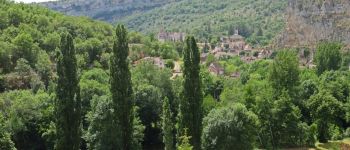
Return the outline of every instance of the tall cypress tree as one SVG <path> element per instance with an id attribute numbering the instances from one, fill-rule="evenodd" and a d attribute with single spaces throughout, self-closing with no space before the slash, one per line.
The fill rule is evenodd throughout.
<path id="1" fill-rule="evenodd" d="M 77 63 L 73 41 L 72 36 L 68 33 L 63 33 L 61 36 L 61 44 L 60 49 L 62 50 L 57 52 L 57 70 L 58 78 L 56 96 L 56 111 L 57 119 L 56 124 L 57 136 L 56 149 L 61 150 L 78 150 L 80 146 L 80 132 L 81 134 L 80 125 L 80 115 L 81 107 L 79 82 L 77 75 Z"/>
<path id="2" fill-rule="evenodd" d="M 172 120 L 172 118 L 173 114 L 172 114 L 170 106 L 169 99 L 166 97 L 163 102 L 163 106 L 162 107 L 163 111 L 162 118 L 162 122 L 163 138 L 163 142 L 165 146 L 165 150 L 174 150 L 174 133 L 173 135 L 174 128 L 174 124 Z"/>
<path id="3" fill-rule="evenodd" d="M 185 129 L 188 129 L 188 134 L 192 137 L 190 141 L 191 145 L 193 145 L 194 150 L 199 150 L 201 145 L 201 140 L 200 142 L 201 137 L 202 125 L 202 101 L 203 101 L 201 89 L 200 70 L 200 54 L 195 40 L 193 36 L 191 36 L 186 38 L 184 53 L 183 55 L 184 59 L 184 77 L 182 97 L 180 101 L 179 124 L 179 131 L 178 136 L 184 135 Z"/>
<path id="4" fill-rule="evenodd" d="M 115 133 L 117 134 L 119 139 L 116 139 L 116 143 L 112 143 L 113 145 L 117 144 L 115 148 L 119 148 L 123 150 L 128 150 L 131 148 L 132 138 L 132 124 L 133 120 L 132 109 L 132 95 L 131 74 L 129 70 L 129 64 L 127 59 L 129 50 L 128 45 L 127 31 L 123 25 L 118 25 L 116 29 L 116 39 L 114 43 L 112 54 L 110 61 L 111 61 L 110 72 L 111 77 L 110 79 L 113 108 L 114 110 L 114 117 L 116 125 L 114 129 Z"/>

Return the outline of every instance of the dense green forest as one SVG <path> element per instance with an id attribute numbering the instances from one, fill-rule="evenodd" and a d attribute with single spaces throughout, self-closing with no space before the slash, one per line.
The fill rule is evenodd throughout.
<path id="1" fill-rule="evenodd" d="M 210 42 L 214 41 L 219 37 L 223 35 L 232 35 L 234 30 L 238 29 L 243 36 L 246 37 L 248 42 L 254 45 L 267 45 L 277 35 L 281 32 L 285 24 L 284 11 L 286 9 L 288 0 L 168 0 L 164 1 L 156 0 L 128 0 L 124 1 L 112 0 L 101 0 L 99 1 L 87 0 L 83 3 L 75 0 L 67 0 L 69 1 L 52 2 L 44 3 L 43 5 L 68 15 L 87 16 L 96 19 L 113 23 L 125 23 L 130 29 L 141 32 L 145 34 L 153 33 L 157 33 L 162 29 L 173 32 L 183 32 L 193 34 L 202 42 L 206 41 Z"/>
<path id="2" fill-rule="evenodd" d="M 214 40 L 223 35 L 232 35 L 234 30 L 238 29 L 243 36 L 246 37 L 248 42 L 257 45 L 266 45 L 284 28 L 284 11 L 287 6 L 287 0 L 225 0 L 179 0 L 181 1 L 171 3 L 162 7 L 159 7 L 143 13 L 138 13 L 125 17 L 117 22 L 122 22 L 132 29 L 145 33 L 153 33 L 158 32 L 162 28 L 169 31 L 180 31 L 193 34 L 197 36 L 202 41 Z"/>
<path id="3" fill-rule="evenodd" d="M 299 62 L 300 49 L 277 50 L 271 58 L 248 63 L 243 62 L 239 57 L 222 58 L 218 61 L 226 67 L 224 72 L 239 71 L 242 75 L 238 78 L 211 75 L 206 64 L 199 63 L 201 50 L 197 46 L 198 37 L 188 36 L 184 42 L 170 43 L 157 41 L 153 35 L 146 35 L 128 30 L 122 25 L 113 26 L 103 22 L 96 21 L 83 17 L 70 17 L 35 5 L 17 4 L 4 0 L 0 0 L 0 150 L 27 149 L 39 150 L 50 149 L 96 149 L 101 150 L 116 149 L 135 150 L 139 149 L 196 150 L 257 149 L 271 149 L 313 147 L 335 141 L 340 145 L 349 142 L 350 134 L 350 74 L 349 70 L 350 56 L 341 44 L 333 42 L 323 42 L 319 44 L 314 55 L 315 68 L 300 67 Z M 145 56 L 160 57 L 166 61 L 166 68 L 161 68 L 147 61 L 138 61 Z M 175 62 L 181 62 L 183 76 L 172 78 L 172 71 Z"/>
<path id="4" fill-rule="evenodd" d="M 170 0 L 98 0 L 100 1 L 92 0 L 86 0 L 82 1 L 72 0 L 59 0 L 55 1 L 48 1 L 39 4 L 54 10 L 58 11 L 63 12 L 68 15 L 81 16 L 88 16 L 94 19 L 105 21 L 111 23 L 130 15 L 137 13 L 143 13 L 148 11 L 152 11 L 155 8 L 161 7 L 168 4 L 175 3 L 178 1 Z"/>

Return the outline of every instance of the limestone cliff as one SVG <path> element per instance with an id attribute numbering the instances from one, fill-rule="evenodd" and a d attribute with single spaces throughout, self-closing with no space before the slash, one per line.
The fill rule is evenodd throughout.
<path id="1" fill-rule="evenodd" d="M 350 46 L 350 0 L 289 0 L 286 15 L 286 21 L 287 21 L 285 30 L 277 37 L 275 42 L 275 46 L 280 47 L 314 47 L 318 42 L 323 40 L 334 41 L 338 41 Z"/>

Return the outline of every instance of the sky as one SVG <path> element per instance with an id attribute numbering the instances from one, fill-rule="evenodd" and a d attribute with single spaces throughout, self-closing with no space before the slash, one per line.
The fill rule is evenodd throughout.
<path id="1" fill-rule="evenodd" d="M 41 2 L 50 1 L 54 1 L 52 0 L 13 0 L 16 2 L 22 2 L 26 3 L 37 2 Z"/>

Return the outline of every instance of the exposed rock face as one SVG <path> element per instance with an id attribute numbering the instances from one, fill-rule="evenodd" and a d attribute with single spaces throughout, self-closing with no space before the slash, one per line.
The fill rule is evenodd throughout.
<path id="1" fill-rule="evenodd" d="M 313 47 L 319 42 L 323 40 L 334 41 L 338 41 L 350 46 L 350 0 L 289 0 L 289 5 L 287 9 L 286 22 L 287 20 L 285 31 L 281 35 L 277 37 L 275 43 L 277 47 Z"/>
<path id="2" fill-rule="evenodd" d="M 49 8 L 57 11 L 62 12 L 68 15 L 79 16 L 88 16 L 94 19 L 102 20 L 104 21 L 113 22 L 117 21 L 121 18 L 125 17 L 134 13 L 141 13 L 151 9 L 165 5 L 174 0 L 61 0 L 59 1 L 55 1 L 42 3 L 40 4 Z"/>

